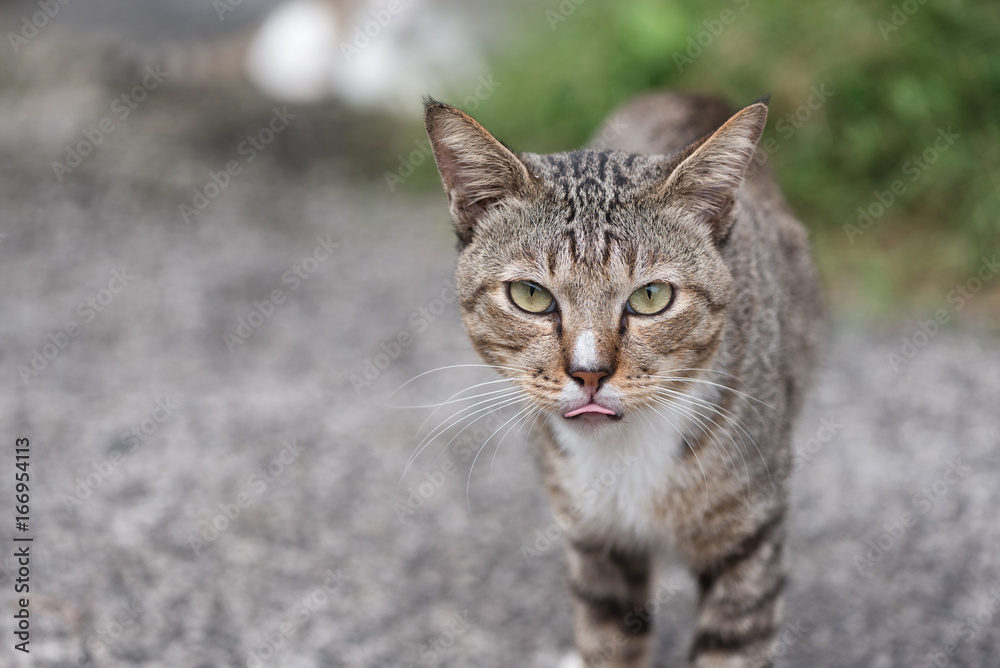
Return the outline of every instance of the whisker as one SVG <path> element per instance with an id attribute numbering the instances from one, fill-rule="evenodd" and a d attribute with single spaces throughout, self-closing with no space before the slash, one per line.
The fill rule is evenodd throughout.
<path id="1" fill-rule="evenodd" d="M 469 475 L 467 481 L 467 503 L 468 509 L 471 515 L 471 502 L 470 493 L 471 479 L 476 461 L 490 440 L 507 424 L 529 407 L 526 407 L 509 419 L 494 431 L 486 440 L 477 452 L 470 466 Z"/>
<path id="2" fill-rule="evenodd" d="M 451 404 L 458 404 L 464 401 L 471 401 L 474 399 L 480 399 L 491 395 L 509 391 L 512 388 L 506 387 L 499 390 L 492 390 L 478 394 L 471 394 L 466 397 L 455 397 L 463 392 L 467 392 L 474 388 L 470 387 L 452 395 L 446 399 L 435 404 L 399 404 L 391 407 L 394 408 L 442 408 Z M 489 381 L 504 383 L 509 381 L 505 378 L 498 381 Z"/>
<path id="3" fill-rule="evenodd" d="M 725 457 L 727 469 L 729 468 L 729 458 L 719 444 L 716 436 L 701 418 L 711 419 L 710 417 L 703 414 L 691 407 L 683 405 L 676 401 L 668 398 L 659 397 L 653 399 L 661 405 L 680 412 L 684 415 L 697 421 L 703 434 L 710 437 L 713 445 L 719 453 Z M 749 469 L 745 457 L 744 458 L 742 452 L 737 446 L 737 448 L 745 467 L 747 478 L 749 481 Z M 718 429 L 722 429 L 717 424 L 712 421 Z M 731 435 L 729 435 L 734 444 L 736 444 Z M 735 465 L 733 463 L 735 476 Z"/>
<path id="4" fill-rule="evenodd" d="M 717 412 L 738 430 L 737 433 L 746 449 L 746 439 L 744 439 L 744 435 L 756 449 L 770 480 L 774 481 L 766 460 L 756 441 L 746 428 L 741 425 L 736 415 L 721 405 L 710 403 L 698 397 L 690 396 L 676 390 L 662 387 L 657 387 L 657 391 L 686 397 L 698 403 L 708 409 Z M 723 428 L 716 423 L 721 430 Z"/>
<path id="5" fill-rule="evenodd" d="M 687 381 L 698 382 L 714 386 L 731 391 L 749 400 L 756 402 L 781 414 L 783 414 L 780 410 L 748 394 L 735 389 L 729 386 L 699 378 L 689 377 L 677 377 L 653 374 L 649 377 L 660 379 L 681 382 Z"/>
<path id="6" fill-rule="evenodd" d="M 506 381 L 510 383 L 512 379 L 501 378 L 497 380 L 477 384 L 458 392 L 454 394 L 446 400 L 446 403 L 451 401 L 464 392 L 486 384 Z M 438 411 L 441 407 L 437 407 L 428 414 L 417 430 L 418 434 Z M 516 389 L 516 385 L 514 388 L 503 388 L 506 389 Z"/>
<path id="7" fill-rule="evenodd" d="M 526 396 L 518 396 L 505 401 L 502 405 L 496 407 L 494 410 L 487 412 L 473 420 L 468 424 L 462 427 L 449 441 L 437 456 L 434 461 L 436 464 L 456 439 L 467 429 L 480 420 L 502 409 L 518 403 L 526 398 Z"/>
<path id="8" fill-rule="evenodd" d="M 527 419 L 534 415 L 535 412 L 540 409 L 534 406 L 529 406 L 514 416 L 515 418 L 522 413 L 529 411 L 525 415 L 512 425 L 508 429 L 501 438 L 491 459 L 490 470 L 490 476 L 492 476 L 495 459 L 503 442 L 512 430 L 520 424 L 519 430 L 523 426 Z"/>
<path id="9" fill-rule="evenodd" d="M 479 387 L 492 384 L 510 382 L 518 379 L 512 379 L 503 378 L 491 381 L 488 381 L 471 386 L 453 394 L 444 401 L 438 403 L 418 405 L 408 405 L 404 404 L 392 405 L 391 408 L 406 409 L 416 409 L 439 408 L 449 404 L 456 403 L 473 399 L 504 391 L 505 390 L 499 390 L 463 397 L 459 397 L 459 395 Z"/>
<path id="10" fill-rule="evenodd" d="M 746 441 L 743 434 L 757 447 L 752 436 L 741 426 L 737 420 L 730 416 L 729 411 L 720 405 L 714 404 L 698 397 L 665 387 L 660 387 L 655 390 L 658 394 L 682 399 L 686 399 L 707 410 L 718 414 L 725 419 L 738 430 L 737 433 L 746 448 Z M 703 416 L 710 420 L 718 429 L 725 431 L 721 424 L 720 426 L 710 415 L 706 414 Z M 763 457 L 758 448 L 759 454 Z"/>
<path id="11" fill-rule="evenodd" d="M 713 431 L 702 422 L 701 417 L 711 420 L 711 418 L 690 407 L 677 404 L 673 400 L 658 398 L 654 400 L 681 413 L 699 422 L 701 436 L 707 437 L 712 446 L 722 458 L 727 471 L 731 471 L 734 477 L 738 477 L 738 469 L 729 451 L 721 444 L 717 430 Z M 730 438 L 744 465 L 747 484 L 743 486 L 744 495 L 749 500 L 749 492 L 748 485 L 750 478 L 748 463 L 742 451 L 731 434 L 716 425 L 720 431 Z M 694 452 L 694 446 L 688 443 L 690 449 Z"/>
<path id="12" fill-rule="evenodd" d="M 415 376 L 398 387 L 390 396 L 394 395 L 414 381 L 426 375 L 440 371 L 459 368 L 488 368 L 496 370 L 507 370 L 523 372 L 531 372 L 532 368 L 524 367 L 502 366 L 498 365 L 482 364 L 459 364 L 440 367 L 423 372 Z"/>
<path id="13" fill-rule="evenodd" d="M 705 491 L 705 501 L 702 513 L 703 518 L 707 510 L 709 498 L 707 476 L 698 456 L 696 451 L 689 446 L 689 448 L 694 456 L 702 473 Z M 659 415 L 677 432 L 682 441 L 687 442 L 683 434 L 672 421 L 657 410 L 651 406 L 649 408 Z"/>
<path id="14" fill-rule="evenodd" d="M 742 397 L 746 400 L 751 400 L 759 403 L 775 411 L 781 415 L 784 415 L 781 411 L 750 395 L 723 384 L 716 383 L 704 379 L 696 378 L 684 378 L 661 375 L 655 375 L 651 377 L 677 382 L 686 382 L 684 381 L 698 382 L 731 391 L 736 395 Z M 748 405 L 762 425 L 767 429 L 767 422 L 753 404 L 748 401 Z"/>
<path id="15" fill-rule="evenodd" d="M 458 411 L 448 418 L 442 421 L 441 425 L 450 420 L 452 422 L 443 428 L 439 425 L 419 443 L 416 451 L 411 457 L 407 464 L 400 481 L 424 449 L 436 438 L 460 422 L 480 413 L 489 413 L 516 402 L 527 396 L 523 391 L 516 390 L 516 396 L 509 398 L 494 398 L 482 401 Z M 481 404 L 493 402 L 493 405 L 487 406 L 471 413 L 454 419 L 461 414 Z M 467 425 L 462 431 L 469 426 Z"/>

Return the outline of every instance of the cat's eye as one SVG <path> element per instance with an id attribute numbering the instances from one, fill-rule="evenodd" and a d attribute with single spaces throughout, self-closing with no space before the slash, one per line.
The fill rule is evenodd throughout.
<path id="1" fill-rule="evenodd" d="M 653 315 L 661 312 L 669 306 L 672 300 L 673 288 L 667 283 L 651 283 L 634 291 L 627 301 L 626 308 L 628 312 L 646 315 Z"/>
<path id="2" fill-rule="evenodd" d="M 554 310 L 555 300 L 549 291 L 530 281 L 514 281 L 509 284 L 509 293 L 511 301 L 520 308 L 531 313 L 546 313 Z"/>

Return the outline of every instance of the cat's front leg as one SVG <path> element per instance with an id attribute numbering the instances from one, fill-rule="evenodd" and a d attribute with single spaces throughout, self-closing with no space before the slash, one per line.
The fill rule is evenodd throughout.
<path id="1" fill-rule="evenodd" d="M 783 549 L 785 535 L 783 514 L 779 511 L 770 517 L 762 518 L 749 533 L 731 539 L 715 559 L 697 571 L 700 592 L 697 627 L 690 653 L 691 664 L 697 668 L 765 668 L 773 665 L 774 658 L 772 648 L 780 617 L 786 580 Z"/>
<path id="2" fill-rule="evenodd" d="M 644 668 L 648 666 L 651 640 L 651 621 L 644 607 L 649 598 L 652 569 L 652 556 L 646 549 L 629 552 L 612 549 L 600 544 L 570 541 L 567 545 L 571 593 L 573 597 L 574 626 L 577 650 L 581 665 L 590 668 Z"/>

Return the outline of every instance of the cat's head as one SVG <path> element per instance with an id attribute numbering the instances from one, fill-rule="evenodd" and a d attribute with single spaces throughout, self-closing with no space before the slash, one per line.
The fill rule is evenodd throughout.
<path id="1" fill-rule="evenodd" d="M 585 430 L 612 428 L 617 419 L 654 405 L 662 392 L 683 390 L 685 382 L 669 379 L 692 377 L 710 365 L 719 348 L 732 290 L 732 277 L 719 251 L 728 238 L 737 214 L 736 195 L 766 121 L 767 103 L 756 103 L 737 113 L 716 132 L 671 155 L 636 155 L 612 151 L 579 151 L 552 155 L 514 154 L 462 110 L 429 100 L 426 106 L 426 126 L 448 197 L 459 241 L 457 280 L 462 315 L 474 346 L 483 359 L 520 385 L 540 408 Z"/>

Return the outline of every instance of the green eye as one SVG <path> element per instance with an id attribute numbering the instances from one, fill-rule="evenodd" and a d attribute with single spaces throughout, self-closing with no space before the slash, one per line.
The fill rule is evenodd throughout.
<path id="1" fill-rule="evenodd" d="M 666 309 L 672 301 L 673 289 L 669 284 L 661 283 L 651 283 L 632 293 L 627 303 L 626 307 L 629 312 L 645 315 L 654 315 Z"/>
<path id="2" fill-rule="evenodd" d="M 520 308 L 531 313 L 544 313 L 553 310 L 555 304 L 554 299 L 550 292 L 538 285 L 528 281 L 516 281 L 509 284 L 509 291 L 510 297 L 513 303 Z"/>

